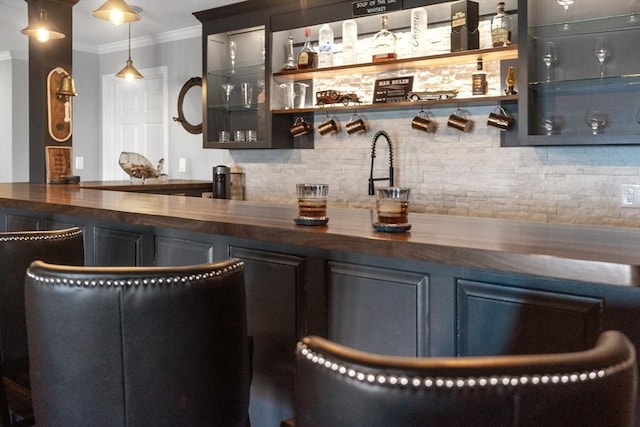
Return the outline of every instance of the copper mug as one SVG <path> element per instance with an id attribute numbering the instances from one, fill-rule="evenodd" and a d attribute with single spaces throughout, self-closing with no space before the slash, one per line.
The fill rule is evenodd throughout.
<path id="1" fill-rule="evenodd" d="M 435 129 L 435 122 L 429 118 L 428 113 L 424 111 L 420 111 L 420 113 L 412 119 L 411 126 L 414 129 L 420 130 L 429 133 L 433 132 Z"/>
<path id="2" fill-rule="evenodd" d="M 329 133 L 338 131 L 339 126 L 337 122 L 333 119 L 327 116 L 327 117 L 324 122 L 319 125 L 318 128 L 319 132 L 321 135 L 325 135 Z"/>
<path id="3" fill-rule="evenodd" d="M 514 123 L 514 120 L 503 107 L 496 107 L 489 115 L 487 119 L 487 125 L 498 129 L 502 131 L 506 131 L 510 129 Z"/>
<path id="4" fill-rule="evenodd" d="M 354 114 L 346 125 L 346 130 L 348 134 L 352 134 L 366 131 L 366 125 L 363 119 L 361 118 L 356 114 Z"/>
<path id="5" fill-rule="evenodd" d="M 298 117 L 295 121 L 293 125 L 290 129 L 290 133 L 295 137 L 301 136 L 307 134 L 311 131 L 311 126 L 307 123 L 303 117 Z"/>
<path id="6" fill-rule="evenodd" d="M 454 129 L 464 132 L 468 132 L 471 128 L 473 123 L 470 119 L 467 118 L 466 113 L 461 109 L 457 109 L 454 113 L 450 115 L 447 122 L 447 126 Z"/>

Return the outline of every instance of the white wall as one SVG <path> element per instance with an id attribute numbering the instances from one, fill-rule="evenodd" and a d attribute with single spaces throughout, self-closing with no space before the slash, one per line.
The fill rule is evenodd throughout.
<path id="1" fill-rule="evenodd" d="M 2 97 L 0 104 L 0 182 L 28 181 L 29 172 L 28 167 L 29 134 L 28 105 L 29 94 L 28 81 L 28 60 L 7 50 L 6 52 L 0 52 L 0 93 Z"/>

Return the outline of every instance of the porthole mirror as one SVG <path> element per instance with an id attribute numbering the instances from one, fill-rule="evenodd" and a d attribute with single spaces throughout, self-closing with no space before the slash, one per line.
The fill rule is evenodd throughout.
<path id="1" fill-rule="evenodd" d="M 202 77 L 191 77 L 182 87 L 178 97 L 177 107 L 179 116 L 172 118 L 181 124 L 186 131 L 193 134 L 198 134 L 202 133 Z"/>

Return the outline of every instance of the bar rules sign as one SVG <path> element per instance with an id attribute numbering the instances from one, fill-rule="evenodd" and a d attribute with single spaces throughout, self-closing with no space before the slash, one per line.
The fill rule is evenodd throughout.
<path id="1" fill-rule="evenodd" d="M 352 2 L 353 12 L 352 11 L 353 17 L 385 13 L 392 11 L 402 10 L 403 6 L 403 0 L 365 0 L 363 1 L 356 1 Z"/>

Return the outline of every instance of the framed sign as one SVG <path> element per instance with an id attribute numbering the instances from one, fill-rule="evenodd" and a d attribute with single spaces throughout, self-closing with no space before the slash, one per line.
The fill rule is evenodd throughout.
<path id="1" fill-rule="evenodd" d="M 390 103 L 407 101 L 407 95 L 412 89 L 414 76 L 409 76 L 407 77 L 396 77 L 376 80 L 374 86 L 373 103 Z"/>
<path id="2" fill-rule="evenodd" d="M 54 146 L 46 146 L 46 177 L 47 183 L 64 183 L 68 182 L 68 177 L 72 175 L 71 164 L 71 147 L 66 146 L 62 147 Z"/>
<path id="3" fill-rule="evenodd" d="M 357 17 L 391 12 L 392 11 L 403 10 L 403 0 L 361 0 L 361 1 L 352 1 L 352 13 L 353 17 Z"/>

